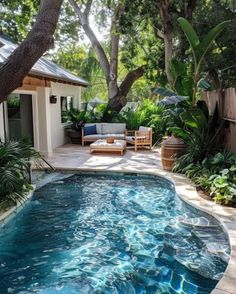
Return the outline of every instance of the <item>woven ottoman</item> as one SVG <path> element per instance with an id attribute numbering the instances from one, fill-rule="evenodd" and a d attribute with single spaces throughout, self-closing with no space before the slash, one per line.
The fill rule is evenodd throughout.
<path id="1" fill-rule="evenodd" d="M 120 153 L 120 155 L 123 155 L 126 149 L 126 141 L 124 140 L 114 140 L 114 143 L 107 143 L 106 139 L 100 139 L 94 142 L 95 143 L 90 144 L 90 153 L 96 152 L 103 153 Z"/>

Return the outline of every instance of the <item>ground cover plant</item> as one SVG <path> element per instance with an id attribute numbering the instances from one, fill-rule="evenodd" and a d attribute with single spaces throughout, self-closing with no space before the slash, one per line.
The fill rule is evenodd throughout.
<path id="1" fill-rule="evenodd" d="M 195 183 L 199 189 L 201 189 L 218 203 L 226 205 L 236 206 L 236 154 L 228 151 L 222 151 L 214 154 L 210 156 L 206 157 L 202 160 L 197 162 L 193 162 L 181 168 L 180 169 L 180 165 L 182 158 L 178 159 L 174 167 L 173 171 L 177 171 L 183 173 Z"/>
<path id="2" fill-rule="evenodd" d="M 169 131 L 176 136 L 183 139 L 186 145 L 185 153 L 177 159 L 172 171 L 184 174 L 189 178 L 203 191 L 218 203 L 226 205 L 236 206 L 236 154 L 227 151 L 223 151 L 223 146 L 222 133 L 227 125 L 225 121 L 218 116 L 218 111 L 217 106 L 213 115 L 209 115 L 208 110 L 205 103 L 201 102 L 193 108 L 177 108 L 171 111 L 168 117 L 169 119 Z"/>

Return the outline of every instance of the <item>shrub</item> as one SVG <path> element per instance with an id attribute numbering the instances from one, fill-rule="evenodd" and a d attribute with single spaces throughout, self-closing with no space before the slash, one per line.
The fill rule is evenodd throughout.
<path id="1" fill-rule="evenodd" d="M 153 128 L 153 141 L 156 142 L 162 138 L 165 133 L 166 128 L 165 126 L 165 122 L 163 119 L 163 114 L 165 107 L 157 105 L 155 102 L 149 99 L 146 99 L 141 102 L 138 107 L 135 111 L 131 109 L 120 113 L 113 117 L 113 122 L 122 122 L 126 124 L 127 129 L 132 130 L 137 130 L 141 126 L 145 126 Z"/>
<path id="2" fill-rule="evenodd" d="M 22 141 L 21 142 L 9 141 L 4 143 L 0 147 L 0 202 L 6 201 L 14 204 L 18 201 L 22 201 L 32 187 L 29 182 L 29 163 L 31 159 L 36 159 L 38 164 L 40 164 L 39 160 L 41 159 L 40 153 L 35 150 L 27 143 Z"/>
<path id="3" fill-rule="evenodd" d="M 212 198 L 218 203 L 222 204 L 236 206 L 236 154 L 227 151 L 223 151 L 215 154 L 211 156 L 207 157 L 202 161 L 197 163 L 196 164 L 192 163 L 182 168 L 181 172 L 194 181 L 197 187 L 211 195 Z"/>

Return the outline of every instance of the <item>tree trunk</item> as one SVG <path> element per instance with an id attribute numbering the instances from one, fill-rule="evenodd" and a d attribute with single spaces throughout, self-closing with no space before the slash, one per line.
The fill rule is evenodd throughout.
<path id="1" fill-rule="evenodd" d="M 162 1 L 164 0 L 157 0 L 156 4 L 160 12 L 160 17 L 162 25 L 162 32 L 158 33 L 157 34 L 163 38 L 165 46 L 165 71 L 167 79 L 169 84 L 172 85 L 173 82 L 170 69 L 171 67 L 171 61 L 173 53 L 173 42 L 172 38 L 173 32 L 173 20 L 170 11 L 171 2 L 168 0 Z"/>
<path id="2" fill-rule="evenodd" d="M 170 85 L 171 84 L 173 83 L 173 81 L 171 73 L 171 61 L 173 57 L 173 44 L 172 35 L 168 34 L 167 36 L 167 33 L 164 37 L 165 53 L 165 71 L 167 79 Z"/>
<path id="3" fill-rule="evenodd" d="M 77 15 L 86 35 L 89 39 L 93 47 L 96 51 L 97 56 L 100 64 L 105 76 L 107 84 L 108 96 L 108 109 L 111 109 L 115 111 L 119 111 L 126 103 L 127 101 L 126 97 L 134 82 L 144 74 L 144 67 L 140 67 L 134 70 L 129 72 L 126 77 L 123 81 L 119 87 L 118 82 L 118 66 L 119 46 L 119 42 L 120 38 L 119 33 L 116 28 L 120 12 L 123 8 L 122 4 L 117 5 L 111 19 L 110 38 L 110 59 L 107 55 L 101 44 L 97 38 L 96 35 L 89 25 L 89 14 L 93 0 L 88 0 L 84 6 L 80 5 L 74 0 L 68 0 Z M 109 113 L 105 113 L 105 120 L 109 117 Z"/>
<path id="4" fill-rule="evenodd" d="M 8 95 L 17 88 L 21 86 L 24 78 L 29 72 L 33 66 L 38 60 L 47 50 L 53 46 L 53 35 L 55 31 L 59 16 L 61 7 L 63 0 L 41 0 L 41 2 L 38 15 L 37 16 L 36 21 L 32 29 L 25 40 L 21 43 L 2 66 L 0 70 L 0 103 L 7 99 Z"/>
<path id="5" fill-rule="evenodd" d="M 134 70 L 129 72 L 121 84 L 119 88 L 119 90 L 117 94 L 109 99 L 108 104 L 108 108 L 110 108 L 113 110 L 117 111 L 117 112 L 121 110 L 123 106 L 127 103 L 127 98 L 126 98 L 132 86 L 136 80 L 143 76 L 145 69 L 145 67 L 144 66 L 140 66 Z"/>
<path id="6" fill-rule="evenodd" d="M 112 17 L 112 19 L 110 31 L 110 39 L 111 37 L 110 45 L 111 49 L 110 50 L 110 64 L 109 75 L 108 80 L 109 78 L 108 87 L 108 101 L 109 101 L 118 95 L 119 95 L 119 90 L 117 81 L 118 69 L 118 65 L 119 45 L 120 38 L 119 34 L 116 29 L 116 24 L 120 9 L 120 6 L 118 5 Z"/>

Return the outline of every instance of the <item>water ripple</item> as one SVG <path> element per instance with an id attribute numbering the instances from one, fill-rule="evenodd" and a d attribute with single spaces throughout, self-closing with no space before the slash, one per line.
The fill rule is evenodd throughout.
<path id="1" fill-rule="evenodd" d="M 15 217 L 2 231 L 0 235 L 0 293 L 27 294 L 31 293 L 46 294 L 78 294 L 89 293 L 100 294 L 104 293 L 127 294 L 177 293 L 190 294 L 199 294 L 210 293 L 226 268 L 229 254 L 229 245 L 226 237 L 221 228 L 214 221 L 187 208 L 176 196 L 170 184 L 155 177 L 129 175 L 129 176 L 75 175 L 68 178 L 50 183 L 37 190 L 30 204 Z"/>

